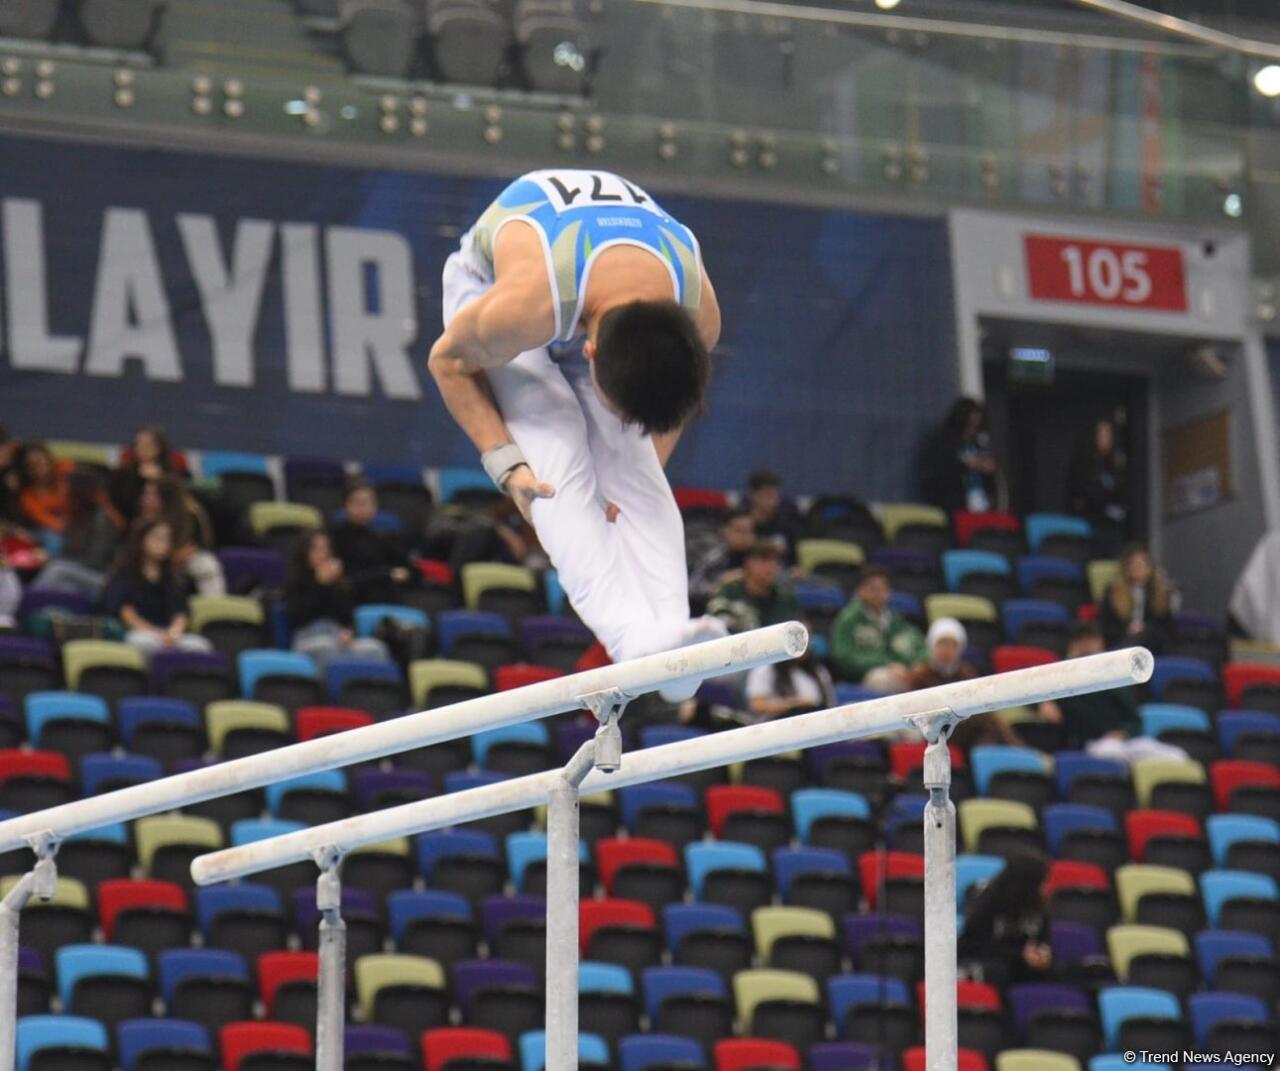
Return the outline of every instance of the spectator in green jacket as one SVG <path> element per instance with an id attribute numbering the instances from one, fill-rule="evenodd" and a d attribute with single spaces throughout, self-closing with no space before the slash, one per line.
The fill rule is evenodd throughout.
<path id="1" fill-rule="evenodd" d="M 832 626 L 832 660 L 839 676 L 843 679 L 860 682 L 867 687 L 883 693 L 898 693 L 910 689 L 912 668 L 929 659 L 925 641 L 919 630 L 889 606 L 891 589 L 888 571 L 881 566 L 869 565 L 863 571 L 853 600 L 840 612 Z"/>
<path id="2" fill-rule="evenodd" d="M 798 619 L 800 615 L 798 601 L 790 586 L 780 580 L 782 549 L 778 542 L 762 540 L 753 544 L 744 557 L 741 576 L 727 580 L 718 587 L 707 604 L 707 613 L 722 620 L 733 634 L 781 622 Z"/>

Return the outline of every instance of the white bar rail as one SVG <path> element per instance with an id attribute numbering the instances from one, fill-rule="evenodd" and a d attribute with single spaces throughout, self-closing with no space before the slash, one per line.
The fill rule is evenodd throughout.
<path id="1" fill-rule="evenodd" d="M 1144 648 L 1130 648 L 877 699 L 627 753 L 617 773 L 591 772 L 580 785 L 584 795 L 845 740 L 876 736 L 916 725 L 914 719 L 949 713 L 957 720 L 1002 708 L 1141 683 L 1149 679 L 1155 663 Z M 197 857 L 190 870 L 196 883 L 203 885 L 239 878 L 315 857 L 317 850 L 347 852 L 361 846 L 546 804 L 562 772 L 557 769 L 373 812 Z"/>
<path id="2" fill-rule="evenodd" d="M 759 629 L 398 718 L 126 788 L 0 822 L 0 853 L 51 838 L 55 842 L 71 835 L 311 773 L 375 759 L 492 729 L 579 709 L 588 697 L 614 693 L 626 699 L 672 684 L 694 682 L 799 656 L 807 648 L 808 632 L 800 622 L 788 622 Z"/>

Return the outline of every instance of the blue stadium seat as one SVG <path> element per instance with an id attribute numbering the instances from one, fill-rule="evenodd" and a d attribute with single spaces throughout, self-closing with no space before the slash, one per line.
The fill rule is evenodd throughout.
<path id="1" fill-rule="evenodd" d="M 468 491 L 478 491 L 495 492 L 496 489 L 492 480 L 482 468 L 459 468 L 440 468 L 438 475 L 440 502 L 449 503 L 458 493 Z"/>
<path id="2" fill-rule="evenodd" d="M 583 993 L 600 992 L 634 995 L 634 986 L 631 974 L 627 968 L 617 964 L 600 962 L 584 961 L 579 963 L 579 991 Z"/>
<path id="3" fill-rule="evenodd" d="M 681 940 L 689 933 L 704 930 L 730 930 L 742 934 L 746 933 L 745 924 L 740 911 L 727 905 L 673 903 L 663 907 L 663 927 L 669 948 L 673 954 L 678 951 Z"/>
<path id="4" fill-rule="evenodd" d="M 1216 720 L 1222 751 L 1229 756 L 1234 755 L 1236 740 L 1243 734 L 1263 734 L 1271 736 L 1280 736 L 1280 714 L 1248 710 L 1225 710 L 1218 713 Z"/>
<path id="5" fill-rule="evenodd" d="M 203 730 L 203 723 L 194 705 L 187 700 L 153 696 L 122 698 L 117 709 L 121 738 L 126 749 L 131 748 L 134 735 L 139 726 L 151 723 L 177 723 L 199 730 Z"/>
<path id="6" fill-rule="evenodd" d="M 534 721 L 505 726 L 476 733 L 470 737 L 474 762 L 481 768 L 485 767 L 489 751 L 493 745 L 501 743 L 521 743 L 544 747 L 549 747 L 550 741 L 546 727 L 542 722 Z"/>
<path id="7" fill-rule="evenodd" d="M 1035 749 L 1000 745 L 986 745 L 972 748 L 968 759 L 978 794 L 984 796 L 989 794 L 992 777 L 1000 773 L 1013 771 L 1046 774 L 1046 766 L 1043 754 Z"/>
<path id="8" fill-rule="evenodd" d="M 1204 930 L 1194 936 L 1194 944 L 1202 978 L 1210 988 L 1214 987 L 1217 968 L 1220 961 L 1227 957 L 1269 957 L 1274 953 L 1271 943 L 1263 934 L 1224 930 Z"/>
<path id="9" fill-rule="evenodd" d="M 1060 797 L 1068 800 L 1072 783 L 1077 776 L 1096 774 L 1110 775 L 1129 778 L 1129 771 L 1127 765 L 1119 760 L 1097 758 L 1082 752 L 1058 752 L 1055 756 L 1055 775 Z"/>
<path id="10" fill-rule="evenodd" d="M 72 1009 L 75 1003 L 74 996 L 77 984 L 95 977 L 108 976 L 118 979 L 132 978 L 145 981 L 150 977 L 146 955 L 137 949 L 123 946 L 89 944 L 65 945 L 58 949 L 55 956 L 59 995 L 65 1008 Z"/>
<path id="11" fill-rule="evenodd" d="M 158 954 L 157 962 L 161 994 L 166 1005 L 172 1006 L 180 986 L 187 981 L 197 979 L 232 979 L 247 983 L 249 979 L 248 968 L 243 957 L 233 951 L 211 948 L 166 949 Z"/>
<path id="12" fill-rule="evenodd" d="M 252 883 L 234 885 L 214 885 L 195 889 L 196 919 L 202 933 L 208 935 L 214 922 L 219 915 L 229 911 L 282 914 L 282 906 L 279 893 L 273 887 Z"/>
<path id="13" fill-rule="evenodd" d="M 561 614 L 567 601 L 567 597 L 555 569 L 547 569 L 543 576 L 543 580 L 546 594 L 548 613 L 554 616 Z"/>
<path id="14" fill-rule="evenodd" d="M 1011 599 L 1005 601 L 1001 607 L 1006 637 L 1015 643 L 1019 640 L 1022 629 L 1029 623 L 1053 623 L 1065 626 L 1070 623 L 1071 615 L 1065 608 L 1057 604 L 1043 600 L 1029 599 Z"/>
<path id="15" fill-rule="evenodd" d="M 115 788 L 123 787 L 123 783 L 142 783 L 158 779 L 164 774 L 160 763 L 148 756 L 97 753 L 85 756 L 81 762 L 81 786 L 84 796 L 91 796 L 97 794 L 104 782 L 121 782 Z"/>
<path id="16" fill-rule="evenodd" d="M 696 809 L 700 806 L 697 796 L 691 787 L 682 783 L 663 781 L 625 787 L 618 792 L 622 820 L 625 827 L 634 829 L 637 817 L 642 810 L 651 807 L 685 807 Z"/>
<path id="17" fill-rule="evenodd" d="M 717 972 L 708 968 L 677 966 L 656 966 L 643 969 L 642 988 L 646 1011 L 651 1021 L 655 1021 L 663 1002 L 672 997 L 683 995 L 706 995 L 727 999 L 728 993 L 724 978 Z"/>
<path id="18" fill-rule="evenodd" d="M 640 731 L 640 744 L 642 748 L 656 747 L 674 743 L 680 743 L 706 735 L 705 731 L 691 726 L 658 724 L 644 726 Z"/>
<path id="19" fill-rule="evenodd" d="M 1169 1065 L 1157 1064 L 1144 1060 L 1135 1060 L 1131 1062 L 1119 1053 L 1098 1054 L 1090 1059 L 1088 1065 L 1089 1071 L 1128 1071 L 1135 1068 L 1141 1071 L 1152 1071 Z"/>
<path id="20" fill-rule="evenodd" d="M 797 836 L 803 842 L 807 840 L 814 822 L 822 818 L 834 816 L 869 820 L 871 813 L 869 803 L 862 795 L 849 791 L 820 788 L 804 788 L 794 792 L 791 797 L 791 808 Z"/>
<path id="21" fill-rule="evenodd" d="M 1019 586 L 1022 591 L 1029 594 L 1037 582 L 1048 579 L 1084 582 L 1084 573 L 1079 565 L 1062 559 L 1031 555 L 1021 557 L 1017 560 L 1016 567 Z"/>
<path id="22" fill-rule="evenodd" d="M 1211 728 L 1208 715 L 1198 708 L 1183 704 L 1159 703 L 1146 703 L 1141 705 L 1139 712 L 1144 736 L 1158 737 L 1160 733 L 1173 730 L 1190 730 L 1200 732 L 1209 732 Z"/>
<path id="23" fill-rule="evenodd" d="M 772 854 L 773 868 L 777 887 L 784 900 L 789 896 L 792 882 L 798 876 L 804 874 L 837 874 L 852 878 L 852 870 L 848 856 L 836 850 L 823 848 L 801 847 L 801 848 L 776 848 Z"/>
<path id="24" fill-rule="evenodd" d="M 71 1015 L 38 1015 L 21 1017 L 16 1024 L 16 1061 L 18 1071 L 27 1071 L 35 1054 L 52 1049 L 77 1049 L 103 1053 L 104 1057 L 109 1052 L 109 1039 L 105 1026 L 95 1019 Z"/>
<path id="25" fill-rule="evenodd" d="M 95 695 L 61 691 L 47 692 L 34 692 L 27 695 L 25 705 L 28 741 L 34 746 L 40 746 L 42 730 L 51 720 L 75 720 L 88 721 L 100 724 L 111 724 L 110 710 L 105 700 Z"/>
<path id="26" fill-rule="evenodd" d="M 1101 829 L 1113 832 L 1119 832 L 1119 825 L 1115 815 L 1105 808 L 1091 805 L 1063 803 L 1047 805 L 1042 816 L 1042 823 L 1047 843 L 1053 856 L 1059 854 L 1063 838 L 1070 832 L 1081 829 Z"/>
<path id="27" fill-rule="evenodd" d="M 173 1019 L 136 1019 L 122 1022 L 117 1027 L 118 1050 L 123 1071 L 132 1071 L 139 1058 L 145 1054 L 157 1051 L 203 1054 L 212 1058 L 212 1050 L 208 1031 L 204 1026 L 190 1021 Z"/>
<path id="28" fill-rule="evenodd" d="M 703 1046 L 691 1038 L 652 1034 L 647 1035 L 632 1035 L 621 1038 L 617 1046 L 621 1071 L 645 1071 L 656 1064 L 665 1068 L 676 1067 L 690 1071 L 706 1067 Z"/>
<path id="29" fill-rule="evenodd" d="M 973 885 L 990 881 L 1002 871 L 1005 865 L 1005 860 L 997 856 L 964 853 L 956 856 L 956 886 L 957 908 L 963 909 L 968 891 Z"/>
<path id="30" fill-rule="evenodd" d="M 272 816 L 277 816 L 285 796 L 290 792 L 298 789 L 329 792 L 339 795 L 345 796 L 347 792 L 347 782 L 345 774 L 342 770 L 335 769 L 315 772 L 286 780 L 274 782 L 266 786 L 265 795 L 268 810 Z"/>
<path id="31" fill-rule="evenodd" d="M 245 452 L 229 451 L 207 451 L 202 454 L 200 468 L 202 476 L 209 478 L 232 472 L 269 476 L 270 474 L 266 458 L 262 455 Z"/>
<path id="32" fill-rule="evenodd" d="M 343 687 L 349 682 L 355 680 L 381 680 L 399 684 L 403 684 L 403 675 L 397 664 L 389 660 L 355 656 L 338 656 L 329 659 L 325 668 L 325 681 L 326 691 L 330 701 L 336 703 L 340 702 Z"/>
<path id="33" fill-rule="evenodd" d="M 1209 870 L 1200 875 L 1201 889 L 1206 915 L 1213 927 L 1218 926 L 1224 904 L 1234 899 L 1245 898 L 1275 901 L 1278 897 L 1276 880 L 1268 875 L 1236 870 Z"/>
<path id="34" fill-rule="evenodd" d="M 1210 662 L 1202 659 L 1179 656 L 1161 656 L 1155 658 L 1152 676 L 1149 682 L 1150 692 L 1159 699 L 1169 683 L 1174 680 L 1186 679 L 1208 681 L 1216 681 L 1218 677 L 1216 670 Z"/>
<path id="35" fill-rule="evenodd" d="M 544 1031 L 531 1031 L 521 1035 L 518 1045 L 522 1071 L 544 1071 L 546 1057 L 546 1039 Z M 578 1062 L 587 1062 L 605 1067 L 609 1066 L 609 1055 L 608 1046 L 604 1038 L 590 1033 L 580 1033 L 578 1040 Z"/>
<path id="36" fill-rule="evenodd" d="M 1033 513 L 1026 516 L 1024 526 L 1029 546 L 1034 554 L 1046 538 L 1053 535 L 1064 535 L 1080 537 L 1087 540 L 1093 536 L 1090 523 L 1082 518 L 1064 514 L 1044 513 Z"/>
<path id="37" fill-rule="evenodd" d="M 835 693 L 836 705 L 841 706 L 864 702 L 882 697 L 882 693 L 860 684 L 841 682 L 836 684 Z"/>
<path id="38" fill-rule="evenodd" d="M 842 1027 L 850 1009 L 860 1004 L 885 1004 L 903 1006 L 910 1006 L 912 999 L 905 983 L 897 978 L 874 974 L 861 973 L 832 976 L 827 982 L 827 996 L 833 1022 Z"/>
<path id="39" fill-rule="evenodd" d="M 754 845 L 726 841 L 716 842 L 699 842 L 686 845 L 684 851 L 686 867 L 690 885 L 696 897 L 700 897 L 705 879 L 710 872 L 724 869 L 741 870 L 767 873 L 767 865 L 764 852 Z"/>
<path id="40" fill-rule="evenodd" d="M 514 640 L 514 634 L 509 620 L 497 613 L 459 609 L 440 612 L 437 619 L 440 655 L 445 658 L 452 657 L 455 644 L 463 637 L 481 635 Z"/>
<path id="41" fill-rule="evenodd" d="M 1181 1018 L 1181 1009 L 1177 997 L 1171 992 L 1145 987 L 1116 986 L 1103 989 L 1098 996 L 1099 1011 L 1105 1042 L 1110 1050 L 1115 1050 L 1118 1044 L 1120 1028 L 1126 1020 L 1137 1017 L 1146 1018 L 1165 1018 L 1176 1021 Z"/>
<path id="42" fill-rule="evenodd" d="M 1011 571 L 1008 559 L 1003 555 L 987 551 L 962 549 L 945 550 L 941 557 L 944 576 L 948 591 L 957 592 L 961 581 L 966 576 L 973 573 L 996 574 L 1009 577 Z"/>
<path id="43" fill-rule="evenodd" d="M 489 835 L 480 831 L 460 830 L 444 830 L 420 834 L 415 840 L 415 848 L 420 872 L 429 884 L 434 866 L 440 859 L 463 856 L 480 856 L 497 859 L 498 853 L 494 839 Z"/>
<path id="44" fill-rule="evenodd" d="M 1219 868 L 1226 868 L 1228 851 L 1234 844 L 1242 842 L 1261 842 L 1280 844 L 1280 823 L 1273 819 L 1260 816 L 1236 814 L 1216 814 L 1208 817 L 1204 823 L 1215 866 Z"/>
<path id="45" fill-rule="evenodd" d="M 522 887 L 525 873 L 530 865 L 546 861 L 548 840 L 547 835 L 539 832 L 516 832 L 506 838 L 506 853 L 509 875 L 514 886 L 518 889 Z M 588 846 L 580 838 L 579 843 L 579 861 L 586 864 L 590 858 Z"/>
<path id="46" fill-rule="evenodd" d="M 254 698 L 254 689 L 263 677 L 297 677 L 309 680 L 319 680 L 315 662 L 305 654 L 269 649 L 255 649 L 242 651 L 238 657 L 239 680 L 242 693 L 246 699 Z"/>
<path id="47" fill-rule="evenodd" d="M 416 891 L 412 890 L 396 890 L 387 897 L 386 907 L 391 933 L 397 944 L 403 939 L 406 927 L 414 920 L 422 918 L 454 918 L 468 921 L 472 919 L 472 910 L 466 898 L 456 893 L 437 890 Z"/>
<path id="48" fill-rule="evenodd" d="M 1257 996 L 1223 992 L 1199 992 L 1191 994 L 1188 1000 L 1188 1008 L 1196 1044 L 1204 1051 L 1210 1051 L 1210 1034 L 1214 1026 L 1223 1021 L 1241 1021 L 1266 1023 L 1269 1018 L 1266 1003 Z"/>
<path id="49" fill-rule="evenodd" d="M 307 828 L 305 823 L 278 819 L 243 819 L 232 823 L 230 830 L 231 845 L 236 847 Z"/>
<path id="50" fill-rule="evenodd" d="M 381 622 L 389 619 L 411 628 L 419 628 L 425 631 L 430 630 L 430 621 L 426 613 L 419 609 L 391 604 L 370 604 L 359 605 L 354 611 L 355 631 L 361 637 L 372 637 Z"/>

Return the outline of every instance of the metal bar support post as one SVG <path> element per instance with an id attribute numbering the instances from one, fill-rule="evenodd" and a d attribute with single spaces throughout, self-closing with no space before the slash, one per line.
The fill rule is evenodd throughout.
<path id="1" fill-rule="evenodd" d="M 583 745 L 568 762 L 553 783 L 548 794 L 548 819 L 546 970 L 545 989 L 546 1071 L 576 1071 L 578 1060 L 579 875 L 579 831 L 580 785 L 593 768 L 607 773 L 617 771 L 623 758 L 619 721 L 628 698 L 615 688 L 582 697 L 584 705 L 596 716 L 599 726 L 594 738 Z"/>
<path id="2" fill-rule="evenodd" d="M 316 1043 L 316 1071 L 343 1071 L 344 1061 L 346 938 L 346 925 L 341 913 L 341 881 L 339 869 L 343 855 L 336 847 L 328 847 L 316 853 L 316 863 L 321 869 L 316 886 L 317 907 L 320 914 L 318 937 L 318 958 L 319 962 Z"/>
<path id="3" fill-rule="evenodd" d="M 0 903 L 0 1071 L 14 1071 L 16 1058 L 16 1033 L 21 912 L 33 896 L 46 901 L 54 896 L 57 884 L 56 855 L 59 841 L 49 833 L 29 838 L 29 843 L 36 855 L 36 861 L 32 869 L 22 876 Z"/>
<path id="4" fill-rule="evenodd" d="M 925 1038 L 927 1071 L 958 1071 L 956 887 L 956 808 L 950 797 L 951 767 L 948 739 L 958 720 L 951 710 L 941 710 L 911 719 L 927 740 L 923 766 L 923 784 L 929 796 L 924 812 L 925 902 L 924 906 L 926 1009 Z"/>

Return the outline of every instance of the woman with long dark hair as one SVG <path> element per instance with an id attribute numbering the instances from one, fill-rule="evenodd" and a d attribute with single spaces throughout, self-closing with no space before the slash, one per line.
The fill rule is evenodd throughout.
<path id="1" fill-rule="evenodd" d="M 1068 499 L 1071 512 L 1090 521 L 1092 527 L 1094 548 L 1097 557 L 1106 558 L 1114 555 L 1129 535 L 1130 519 L 1130 502 L 1126 459 L 1117 442 L 1117 431 L 1114 421 L 1104 417 L 1095 421 L 1073 456 L 1068 475 Z"/>
<path id="2" fill-rule="evenodd" d="M 200 595 L 220 596 L 226 593 L 225 577 L 220 561 L 208 548 L 213 545 L 213 531 L 208 517 L 203 508 L 178 477 L 170 475 L 144 484 L 138 502 L 138 517 L 147 520 L 164 519 L 173 531 L 175 563 L 188 576 Z"/>
<path id="3" fill-rule="evenodd" d="M 1136 645 L 1146 646 L 1159 655 L 1167 642 L 1172 625 L 1173 603 L 1172 586 L 1163 571 L 1156 566 L 1149 550 L 1143 544 L 1133 543 L 1126 546 L 1120 554 L 1120 571 L 1108 589 L 1102 603 L 1100 621 L 1108 648 Z"/>
<path id="4" fill-rule="evenodd" d="M 178 472 L 174 452 L 166 431 L 157 424 L 141 428 L 135 433 L 131 445 L 123 452 L 120 464 L 112 473 L 109 488 L 109 497 L 114 508 L 127 525 L 139 516 L 139 500 L 147 483 L 161 480 Z"/>
<path id="5" fill-rule="evenodd" d="M 1004 869 L 981 891 L 966 910 L 963 931 L 958 943 L 958 958 L 970 971 L 999 986 L 1047 979 L 1052 971 L 1053 959 L 1049 938 L 1049 924 L 1043 887 L 1048 873 L 1049 860 L 1041 854 L 1024 853 L 1008 856 Z"/>
<path id="6" fill-rule="evenodd" d="M 126 628 L 126 640 L 148 655 L 160 649 L 173 648 L 195 651 L 208 651 L 212 647 L 205 638 L 188 632 L 188 582 L 175 564 L 172 530 L 166 520 L 140 520 L 131 533 L 123 560 L 110 585 L 108 605 Z"/>
<path id="7" fill-rule="evenodd" d="M 830 672 L 814 655 L 811 649 L 795 660 L 755 668 L 747 674 L 744 689 L 751 713 L 761 719 L 770 719 L 805 712 L 830 708 L 835 705 L 834 685 Z"/>
<path id="8" fill-rule="evenodd" d="M 18 503 L 23 520 L 33 528 L 52 533 L 61 533 L 65 527 L 68 507 L 68 479 L 73 466 L 68 460 L 56 461 L 45 443 L 38 441 L 25 442 L 19 449 L 17 459 L 19 486 Z"/>
<path id="9" fill-rule="evenodd" d="M 300 533 L 292 547 L 285 593 L 286 616 L 293 633 L 293 649 L 310 656 L 322 666 L 334 654 L 346 653 L 384 659 L 388 657 L 387 647 L 375 637 L 356 637 L 353 630 L 354 595 L 345 575 L 342 561 L 334 555 L 330 538 L 323 529 Z"/>
<path id="10" fill-rule="evenodd" d="M 927 443 L 922 459 L 922 487 L 926 500 L 948 511 L 986 512 L 996 508 L 998 471 L 986 426 L 986 408 L 980 400 L 962 396 L 952 404 L 942 426 Z"/>
<path id="11" fill-rule="evenodd" d="M 81 594 L 95 601 L 101 594 L 120 541 L 119 534 L 104 506 L 104 496 L 101 481 L 95 473 L 84 469 L 74 469 L 68 479 L 68 506 L 60 553 L 40 573 L 31 586 L 35 589 L 61 591 Z"/>

